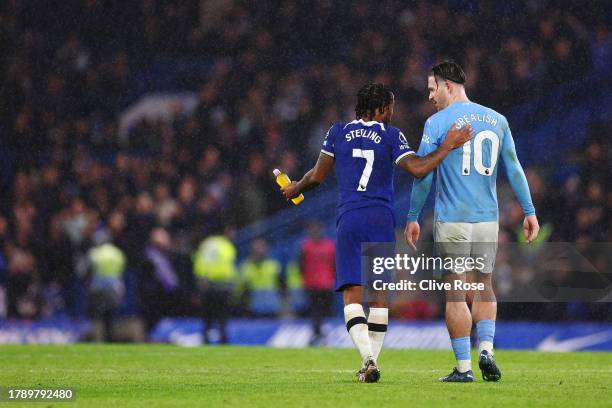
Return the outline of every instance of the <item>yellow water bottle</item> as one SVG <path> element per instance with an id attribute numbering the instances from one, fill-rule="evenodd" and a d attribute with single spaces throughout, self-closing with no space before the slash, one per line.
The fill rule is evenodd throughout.
<path id="1" fill-rule="evenodd" d="M 286 186 L 290 184 L 292 182 L 291 181 L 287 175 L 279 170 L 280 169 L 275 169 L 274 168 L 273 173 L 276 178 L 276 182 L 281 188 Z M 304 199 L 304 195 L 300 193 L 300 195 L 290 200 L 295 204 L 293 205 L 297 205 L 301 203 Z"/>

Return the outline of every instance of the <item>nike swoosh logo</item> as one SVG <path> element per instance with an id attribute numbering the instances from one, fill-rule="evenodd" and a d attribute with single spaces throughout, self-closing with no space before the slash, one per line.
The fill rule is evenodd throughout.
<path id="1" fill-rule="evenodd" d="M 557 335 L 553 334 L 547 337 L 538 344 L 537 350 L 542 351 L 556 351 L 561 352 L 574 351 L 586 348 L 587 347 L 607 342 L 612 340 L 612 330 L 601 332 L 583 336 L 557 341 Z"/>

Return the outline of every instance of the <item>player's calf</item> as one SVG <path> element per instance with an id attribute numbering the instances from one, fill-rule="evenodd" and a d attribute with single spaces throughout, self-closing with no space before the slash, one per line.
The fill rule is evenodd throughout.
<path id="1" fill-rule="evenodd" d="M 367 320 L 362 305 L 357 303 L 352 303 L 345 306 L 344 312 L 346 328 L 355 346 L 358 350 L 361 356 L 361 360 L 364 364 L 370 359 L 374 359 L 368 331 Z"/>
<path id="2" fill-rule="evenodd" d="M 382 348 L 388 325 L 388 308 L 384 307 L 370 307 L 368 319 L 368 332 L 372 349 L 374 359 L 378 360 L 379 355 Z"/>

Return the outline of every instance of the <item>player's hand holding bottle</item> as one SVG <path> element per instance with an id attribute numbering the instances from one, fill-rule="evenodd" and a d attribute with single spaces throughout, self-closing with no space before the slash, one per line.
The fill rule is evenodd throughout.
<path id="1" fill-rule="evenodd" d="M 298 190 L 297 182 L 292 180 L 289 184 L 281 188 L 281 191 L 284 198 L 288 200 L 293 199 L 299 196 L 301 194 Z"/>
<path id="2" fill-rule="evenodd" d="M 281 191 L 286 200 L 291 200 L 296 205 L 300 204 L 304 200 L 304 196 L 300 193 L 298 183 L 290 180 L 288 176 L 284 173 L 278 169 L 274 169 L 273 173 L 276 178 L 276 183 L 281 187 Z"/>

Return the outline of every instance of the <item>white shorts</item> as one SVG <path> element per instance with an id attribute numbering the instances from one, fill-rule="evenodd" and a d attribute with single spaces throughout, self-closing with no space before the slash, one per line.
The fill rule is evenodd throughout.
<path id="1" fill-rule="evenodd" d="M 453 268 L 445 269 L 454 273 L 461 273 L 473 270 L 485 273 L 490 273 L 493 271 L 497 249 L 497 245 L 499 225 L 497 221 L 473 223 L 453 222 L 444 223 L 442 222 L 436 222 L 434 228 L 434 235 L 436 255 L 445 258 L 454 258 Z"/>

